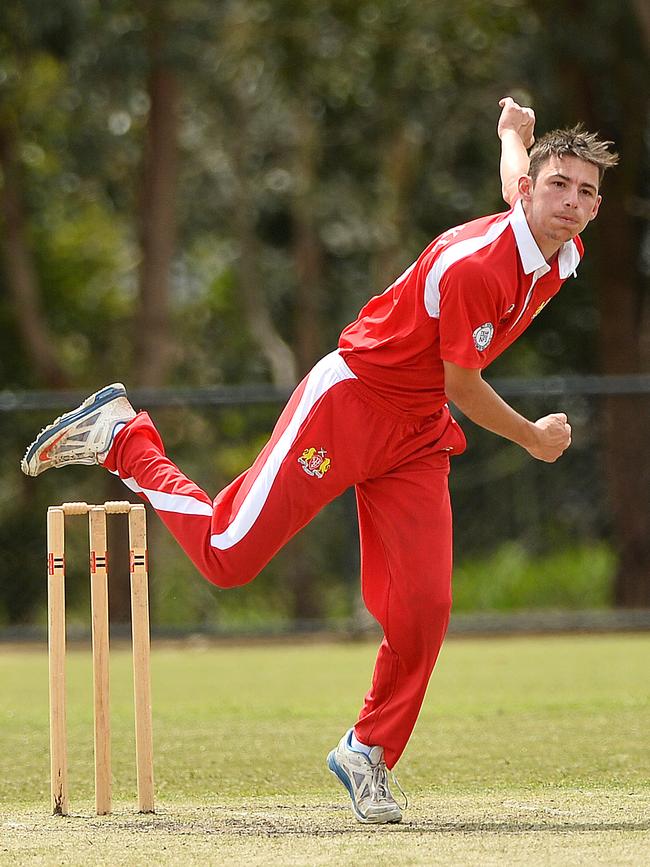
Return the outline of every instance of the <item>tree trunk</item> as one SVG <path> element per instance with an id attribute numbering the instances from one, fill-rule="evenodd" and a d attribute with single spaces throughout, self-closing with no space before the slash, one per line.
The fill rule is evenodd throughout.
<path id="1" fill-rule="evenodd" d="M 169 318 L 170 270 L 176 239 L 175 201 L 177 170 L 177 147 L 179 90 L 175 74 L 165 57 L 167 23 L 164 18 L 164 8 L 151 5 L 149 13 L 148 48 L 150 67 L 148 86 L 150 105 L 144 152 L 140 212 L 141 257 L 139 307 L 136 319 L 136 367 L 138 384 L 157 387 L 164 383 L 171 359 L 171 339 Z"/>
<path id="2" fill-rule="evenodd" d="M 601 242 L 608 241 L 610 256 L 604 248 L 600 263 L 603 321 L 603 352 L 606 370 L 615 371 L 619 356 L 615 345 L 620 337 L 619 352 L 633 336 L 633 357 L 629 358 L 630 369 L 642 372 L 650 371 L 650 297 L 646 278 L 638 270 L 643 240 L 642 216 L 631 205 L 641 188 L 641 167 L 649 161 L 645 124 L 650 106 L 646 88 L 645 110 L 637 104 L 633 91 L 629 92 L 628 102 L 621 115 L 631 112 L 627 119 L 620 182 L 611 185 L 613 207 L 605 212 L 608 218 L 599 224 Z M 610 446 L 608 450 L 608 474 L 611 481 L 610 489 L 615 503 L 619 538 L 623 541 L 619 566 L 614 589 L 614 601 L 617 606 L 650 608 L 650 458 L 647 441 L 650 424 L 650 395 L 609 399 L 606 414 Z M 634 4 L 646 57 L 650 56 L 650 7 L 645 0 L 635 0 Z M 616 284 L 616 272 L 624 275 L 628 300 L 623 333 L 618 324 L 620 314 L 616 300 L 621 287 Z M 625 222 L 620 221 L 620 214 L 626 214 Z"/>
<path id="3" fill-rule="evenodd" d="M 646 55 L 650 57 L 650 4 L 645 0 L 633 0 L 632 4 L 638 21 L 642 37 Z"/>
<path id="4" fill-rule="evenodd" d="M 608 44 L 612 52 L 607 59 L 608 75 L 605 87 L 601 79 L 603 59 L 568 49 L 567 41 L 579 33 L 588 33 L 598 10 L 591 4 L 536 4 L 546 30 L 547 50 L 556 52 L 557 86 L 577 118 L 616 142 L 623 158 L 620 166 L 609 171 L 604 186 L 604 201 L 594 227 L 595 243 L 588 254 L 595 257 L 594 281 L 601 316 L 600 353 L 603 374 L 631 374 L 644 372 L 644 349 L 648 344 L 648 295 L 639 266 L 645 226 L 631 205 L 643 186 L 643 174 L 649 156 L 645 136 L 650 98 L 637 87 L 643 76 L 649 43 L 624 38 L 635 30 L 634 12 L 621 7 L 611 20 L 612 33 Z M 621 395 L 606 398 L 603 404 L 604 466 L 620 563 L 613 588 L 613 601 L 619 607 L 650 607 L 650 452 L 647 446 L 647 433 L 650 428 L 650 397 Z M 638 25 L 647 25 L 645 8 L 638 16 Z M 642 26 L 635 29 L 642 39 L 647 39 L 648 31 Z M 638 14 L 642 4 L 636 4 Z"/>
<path id="5" fill-rule="evenodd" d="M 296 188 L 291 204 L 293 232 L 292 253 L 296 277 L 294 329 L 294 344 L 299 374 L 304 376 L 323 354 L 325 348 L 323 320 L 326 310 L 323 288 L 324 252 L 318 229 L 318 216 L 315 212 L 317 179 L 320 145 L 318 125 L 305 109 L 306 100 L 294 106 L 295 139 L 294 152 L 294 169 Z M 310 555 L 310 549 L 314 542 L 313 524 L 292 540 L 287 550 L 290 573 L 290 588 L 292 595 L 292 617 L 299 623 L 322 620 L 324 616 L 323 598 L 317 587 L 316 567 Z"/>
<path id="6" fill-rule="evenodd" d="M 283 339 L 274 324 L 259 269 L 260 250 L 256 232 L 256 214 L 251 185 L 248 177 L 243 143 L 246 139 L 247 115 L 245 106 L 239 102 L 236 109 L 238 124 L 238 137 L 231 155 L 237 178 L 238 192 L 234 215 L 236 235 L 239 247 L 239 254 L 237 268 L 239 290 L 248 327 L 268 363 L 273 383 L 280 387 L 292 387 L 297 383 L 298 373 L 295 355 L 290 347 Z"/>
<path id="7" fill-rule="evenodd" d="M 605 466 L 620 557 L 614 588 L 614 603 L 621 607 L 650 607 L 650 457 L 648 453 L 647 438 L 650 427 L 650 397 L 643 395 L 623 395 L 606 397 L 604 404 Z M 626 206 L 632 192 L 624 182 L 622 169 L 620 175 L 609 178 L 607 188 L 607 205 L 598 218 L 596 254 L 601 318 L 601 355 L 605 374 L 642 373 L 641 345 L 643 340 L 643 324 L 648 322 L 641 309 L 641 275 L 634 269 L 640 255 L 633 221 L 626 213 Z"/>
<path id="8" fill-rule="evenodd" d="M 156 5 L 150 2 L 147 6 L 149 71 L 148 86 L 150 105 L 144 149 L 140 201 L 140 232 L 141 254 L 138 307 L 135 319 L 135 379 L 140 386 L 156 387 L 164 385 L 172 356 L 172 340 L 169 315 L 170 271 L 176 240 L 175 198 L 176 194 L 179 90 L 175 74 L 165 56 L 167 32 L 170 26 L 165 17 L 165 4 Z M 109 604 L 112 621 L 127 624 L 130 619 L 130 583 L 128 547 L 124 542 L 126 523 L 117 517 L 110 535 L 114 541 L 111 560 L 111 588 Z M 123 499 L 126 492 L 118 479 L 107 479 L 107 499 Z"/>
<path id="9" fill-rule="evenodd" d="M 291 617 L 295 623 L 306 625 L 311 622 L 324 620 L 323 599 L 316 586 L 314 567 L 310 555 L 310 546 L 314 541 L 313 526 L 305 528 L 288 543 L 284 551 L 284 563 L 288 570 L 288 585 L 291 596 Z"/>
<path id="10" fill-rule="evenodd" d="M 297 380 L 297 367 L 295 357 L 291 349 L 279 334 L 272 320 L 258 267 L 259 247 L 255 232 L 252 205 L 246 192 L 242 187 L 247 181 L 241 180 L 240 195 L 236 208 L 235 223 L 239 245 L 238 284 L 243 304 L 243 311 L 251 334 L 268 362 L 273 383 L 280 387 L 293 387 Z"/>
<path id="11" fill-rule="evenodd" d="M 292 201 L 293 231 L 293 257 L 297 279 L 296 292 L 295 336 L 294 344 L 300 374 L 304 376 L 323 353 L 323 317 L 324 313 L 323 282 L 324 255 L 314 212 L 314 201 L 319 143 L 317 126 L 301 107 L 296 107 L 296 127 L 295 173 L 297 180 L 297 190 Z"/>
<path id="12" fill-rule="evenodd" d="M 0 198 L 0 204 L 4 225 L 5 238 L 3 248 L 5 267 L 9 291 L 13 300 L 17 325 L 29 360 L 42 383 L 51 388 L 60 388 L 68 385 L 68 378 L 56 355 L 56 341 L 49 329 L 42 307 L 40 287 L 30 247 L 20 168 L 16 153 L 16 132 L 8 125 L 0 127 L 0 163 L 3 179 Z"/>
<path id="13" fill-rule="evenodd" d="M 375 292 L 381 291 L 399 275 L 404 265 L 403 256 L 404 232 L 413 186 L 417 181 L 423 141 L 422 129 L 414 125 L 403 122 L 396 125 L 392 136 L 387 142 L 383 152 L 379 182 L 379 200 L 377 204 L 377 221 L 382 233 L 381 245 L 373 260 L 372 267 L 373 288 Z"/>
<path id="14" fill-rule="evenodd" d="M 644 163 L 644 120 L 647 114 L 627 85 L 627 76 L 619 77 L 620 110 L 615 129 L 602 129 L 604 135 L 618 140 L 622 153 L 622 166 L 610 171 L 604 186 L 605 200 L 594 227 L 596 238 L 594 254 L 598 264 L 594 272 L 601 318 L 600 345 L 602 372 L 608 374 L 643 373 L 642 348 L 649 336 L 643 333 L 649 322 L 644 312 L 644 279 L 639 270 L 642 233 L 638 218 L 630 211 L 630 202 L 641 185 L 641 167 Z M 619 555 L 619 563 L 614 583 L 613 600 L 617 607 L 650 607 L 650 455 L 647 448 L 647 433 L 650 428 L 650 397 L 638 395 L 607 396 L 603 405 L 605 448 L 605 468 Z M 593 108 L 598 97 L 593 85 L 595 69 L 582 68 L 574 80 L 582 80 L 582 90 L 590 96 L 583 115 L 593 129 L 598 127 Z"/>

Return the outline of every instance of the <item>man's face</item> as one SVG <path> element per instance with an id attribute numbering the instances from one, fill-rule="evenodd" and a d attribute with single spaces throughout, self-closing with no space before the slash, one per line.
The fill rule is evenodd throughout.
<path id="1" fill-rule="evenodd" d="M 598 193 L 599 175 L 597 167 L 574 156 L 554 157 L 543 164 L 534 183 L 526 176 L 520 179 L 519 189 L 529 225 L 543 253 L 552 246 L 558 247 L 581 232 L 590 220 L 596 217 L 601 200 Z"/>

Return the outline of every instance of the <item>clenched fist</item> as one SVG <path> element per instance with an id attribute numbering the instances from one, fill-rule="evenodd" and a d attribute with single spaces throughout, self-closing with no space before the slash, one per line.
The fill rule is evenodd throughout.
<path id="1" fill-rule="evenodd" d="M 534 142 L 535 113 L 531 107 L 522 107 L 510 97 L 504 97 L 499 103 L 502 110 L 498 123 L 497 132 L 500 139 L 506 131 L 513 131 L 518 135 L 526 149 L 530 148 Z"/>
<path id="2" fill-rule="evenodd" d="M 566 413 L 553 413 L 539 419 L 533 425 L 533 438 L 531 444 L 525 446 L 527 450 L 534 458 L 547 462 L 555 462 L 571 444 L 571 427 L 568 423 Z"/>

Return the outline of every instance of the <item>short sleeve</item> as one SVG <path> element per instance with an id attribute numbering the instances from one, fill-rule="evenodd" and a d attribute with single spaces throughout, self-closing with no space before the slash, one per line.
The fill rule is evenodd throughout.
<path id="1" fill-rule="evenodd" d="M 497 298 L 487 285 L 480 270 L 468 263 L 461 262 L 444 274 L 440 286 L 440 313 L 439 318 L 440 354 L 442 359 L 466 368 L 481 369 L 488 364 L 487 351 L 492 341 L 499 318 Z"/>

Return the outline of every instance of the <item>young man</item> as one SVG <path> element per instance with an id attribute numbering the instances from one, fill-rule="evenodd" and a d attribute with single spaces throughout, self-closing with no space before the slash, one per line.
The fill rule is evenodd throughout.
<path id="1" fill-rule="evenodd" d="M 577 129 L 549 133 L 527 154 L 533 140 L 534 114 L 506 97 L 497 129 L 502 145 L 500 169 L 505 199 L 512 209 L 458 226 L 439 236 L 383 294 L 373 297 L 341 335 L 338 350 L 323 358 L 297 388 L 280 417 L 271 438 L 252 466 L 212 500 L 165 456 L 162 442 L 148 414 L 133 411 L 121 384 L 106 387 L 46 428 L 27 451 L 21 467 L 29 476 L 70 463 L 102 464 L 149 502 L 206 579 L 225 589 L 251 581 L 284 543 L 330 501 L 352 485 L 356 486 L 361 544 L 361 580 L 365 604 L 384 629 L 371 685 L 357 721 L 327 758 L 329 768 L 348 789 L 356 819 L 368 823 L 400 822 L 401 810 L 389 791 L 386 769 L 396 764 L 411 734 L 447 627 L 451 603 L 452 528 L 448 488 L 449 456 L 465 449 L 464 435 L 447 408 L 449 398 L 474 422 L 522 446 L 535 458 L 553 463 L 570 445 L 571 431 L 565 414 L 555 413 L 533 422 L 516 413 L 482 380 L 481 371 L 519 336 L 578 266 L 584 248 L 577 234 L 598 214 L 602 173 L 618 160 L 597 137 Z"/>

